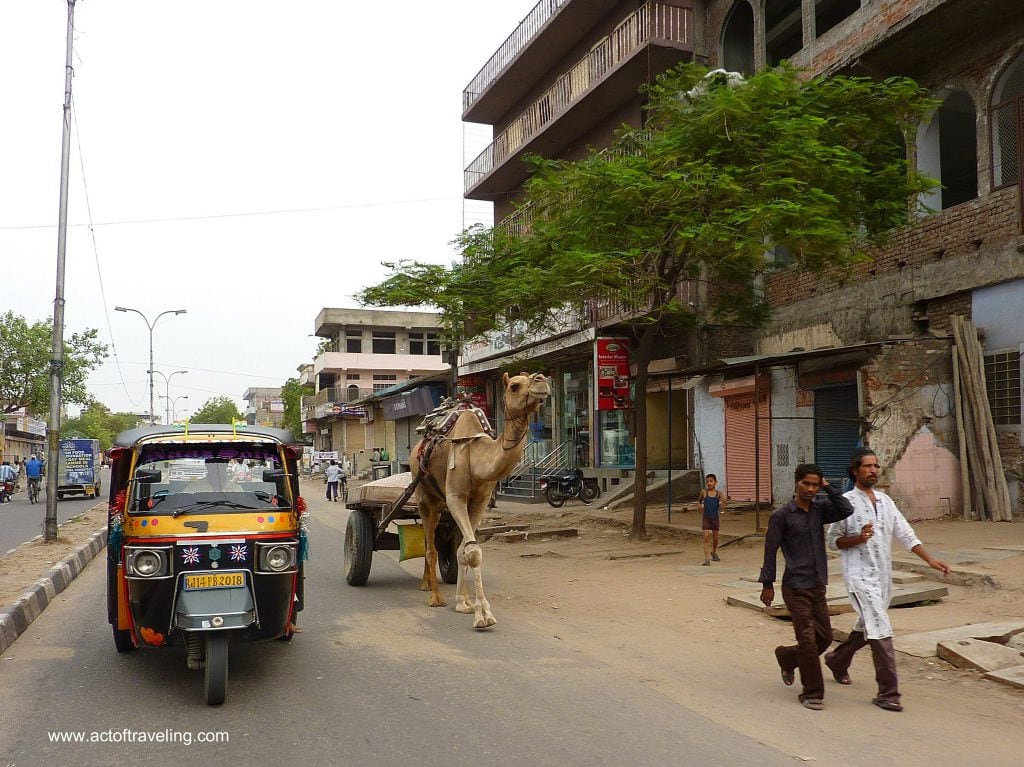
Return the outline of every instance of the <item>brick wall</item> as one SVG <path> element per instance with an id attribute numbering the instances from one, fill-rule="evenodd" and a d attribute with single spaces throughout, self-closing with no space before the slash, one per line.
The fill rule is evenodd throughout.
<path id="1" fill-rule="evenodd" d="M 942 335 L 952 335 L 951 317 L 958 315 L 970 319 L 972 303 L 971 299 L 972 293 L 968 290 L 928 301 L 924 314 L 928 321 L 928 331 Z"/>
<path id="2" fill-rule="evenodd" d="M 754 340 L 755 332 L 753 328 L 719 325 L 706 325 L 700 328 L 699 347 L 700 358 L 699 362 L 703 364 L 727 357 L 747 356 L 754 353 Z"/>
<path id="3" fill-rule="evenodd" d="M 870 252 L 868 261 L 854 266 L 849 277 L 836 273 L 830 278 L 811 272 L 800 273 L 795 268 L 785 269 L 766 279 L 768 301 L 774 307 L 788 306 L 806 298 L 840 287 L 848 280 L 864 281 L 876 276 L 895 274 L 907 268 L 975 252 L 982 244 L 990 246 L 1014 240 L 1018 233 L 1017 187 L 1010 187 L 993 192 L 988 196 L 936 213 L 893 233 L 886 245 Z M 963 286 L 950 285 L 951 293 Z"/>

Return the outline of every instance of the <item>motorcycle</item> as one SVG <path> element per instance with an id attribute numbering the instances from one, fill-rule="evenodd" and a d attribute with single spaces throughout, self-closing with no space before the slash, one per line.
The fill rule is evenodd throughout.
<path id="1" fill-rule="evenodd" d="M 544 492 L 546 500 L 552 507 L 560 508 L 568 498 L 578 498 L 585 504 L 589 504 L 601 495 L 597 479 L 584 477 L 582 470 L 578 468 L 569 472 L 555 475 L 546 475 L 540 478 L 539 487 Z"/>

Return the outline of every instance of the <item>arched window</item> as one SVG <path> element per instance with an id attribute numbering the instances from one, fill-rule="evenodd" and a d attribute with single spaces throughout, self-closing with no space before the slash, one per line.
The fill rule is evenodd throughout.
<path id="1" fill-rule="evenodd" d="M 977 165 L 976 110 L 971 96 L 964 91 L 953 91 L 947 95 L 929 123 L 918 131 L 918 166 L 921 171 L 940 180 L 941 186 L 923 199 L 924 204 L 931 208 L 944 210 L 978 197 Z"/>
<path id="2" fill-rule="evenodd" d="M 990 117 L 992 165 L 992 187 L 996 189 L 1020 182 L 1022 178 L 1022 155 L 1024 151 L 1022 135 L 1024 131 L 1024 52 L 1010 64 L 999 78 L 993 91 Z"/>
<path id="3" fill-rule="evenodd" d="M 765 40 L 768 65 L 773 67 L 778 65 L 782 60 L 790 58 L 802 49 L 802 7 L 801 0 L 765 0 Z"/>
<path id="4" fill-rule="evenodd" d="M 815 35 L 820 37 L 860 8 L 860 0 L 815 0 Z"/>
<path id="5" fill-rule="evenodd" d="M 359 387 L 354 384 L 350 384 L 347 388 L 348 397 L 348 401 L 351 402 L 358 400 L 360 397 Z"/>
<path id="6" fill-rule="evenodd" d="M 734 5 L 729 15 L 723 31 L 723 65 L 726 70 L 740 73 L 746 76 L 754 75 L 754 21 L 752 9 L 747 0 L 739 0 Z"/>

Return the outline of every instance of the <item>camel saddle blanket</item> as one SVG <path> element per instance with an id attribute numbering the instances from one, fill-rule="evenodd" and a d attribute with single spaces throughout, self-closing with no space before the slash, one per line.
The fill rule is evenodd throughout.
<path id="1" fill-rule="evenodd" d="M 454 442 L 463 442 L 483 436 L 494 438 L 495 433 L 484 412 L 469 399 L 467 395 L 462 394 L 457 399 L 446 398 L 432 411 L 426 415 L 416 432 L 422 434 L 425 439 L 435 438 L 447 438 Z M 456 430 L 456 423 L 463 412 L 470 412 L 476 419 L 467 419 L 470 423 L 463 422 Z"/>

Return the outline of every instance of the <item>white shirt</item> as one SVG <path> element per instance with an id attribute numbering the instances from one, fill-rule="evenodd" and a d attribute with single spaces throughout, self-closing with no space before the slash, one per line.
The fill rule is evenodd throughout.
<path id="1" fill-rule="evenodd" d="M 921 544 L 913 529 L 888 495 L 881 491 L 874 490 L 876 503 L 862 490 L 855 488 L 844 495 L 854 507 L 854 514 L 829 526 L 827 540 L 830 548 L 838 551 L 837 540 L 841 537 L 860 534 L 863 526 L 869 522 L 873 523 L 873 535 L 867 542 L 841 550 L 843 575 L 853 606 L 859 617 L 854 630 L 864 632 L 869 639 L 879 639 L 894 636 L 887 614 L 892 591 L 892 541 L 895 537 L 908 551 Z"/>
<path id="2" fill-rule="evenodd" d="M 325 471 L 327 482 L 338 482 L 341 474 L 341 469 L 338 465 L 334 464 L 328 466 Z"/>

